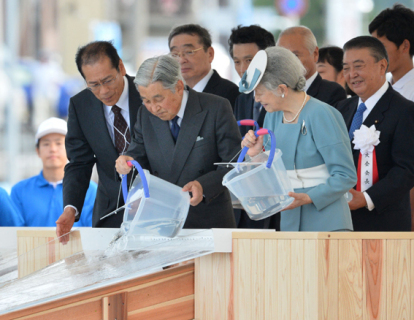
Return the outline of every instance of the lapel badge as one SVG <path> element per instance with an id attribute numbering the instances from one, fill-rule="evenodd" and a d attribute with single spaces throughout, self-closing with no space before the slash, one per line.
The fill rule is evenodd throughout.
<path id="1" fill-rule="evenodd" d="M 375 120 L 374 123 L 376 124 L 380 121 L 377 120 Z"/>

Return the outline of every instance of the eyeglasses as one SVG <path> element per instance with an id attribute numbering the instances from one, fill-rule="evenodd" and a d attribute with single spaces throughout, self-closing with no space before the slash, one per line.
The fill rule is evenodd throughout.
<path id="1" fill-rule="evenodd" d="M 119 72 L 115 77 L 104 81 L 90 86 L 87 86 L 87 90 L 88 89 L 93 92 L 98 92 L 101 88 L 103 86 L 110 88 L 114 86 L 115 84 L 115 82 L 119 75 Z"/>
<path id="2" fill-rule="evenodd" d="M 181 52 L 171 52 L 170 54 L 173 58 L 178 59 L 181 57 L 184 58 L 193 56 L 195 52 L 199 51 L 200 50 L 204 48 L 202 47 L 201 47 L 197 49 L 184 51 L 180 53 Z"/>

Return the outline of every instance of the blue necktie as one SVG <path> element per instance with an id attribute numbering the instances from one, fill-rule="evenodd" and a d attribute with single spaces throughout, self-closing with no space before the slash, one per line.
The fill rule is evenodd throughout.
<path id="1" fill-rule="evenodd" d="M 260 111 L 261 105 L 259 102 L 254 102 L 253 111 L 253 119 L 257 122 L 260 115 Z"/>
<path id="2" fill-rule="evenodd" d="M 351 141 L 353 141 L 355 129 L 356 130 L 360 129 L 361 126 L 363 121 L 363 114 L 364 112 L 367 108 L 364 103 L 361 103 L 358 108 L 353 118 L 349 132 L 349 136 Z"/>
<path id="3" fill-rule="evenodd" d="M 175 143 L 177 139 L 179 134 L 180 128 L 180 127 L 177 122 L 179 118 L 180 117 L 176 116 L 171 120 L 171 127 L 170 129 Z"/>

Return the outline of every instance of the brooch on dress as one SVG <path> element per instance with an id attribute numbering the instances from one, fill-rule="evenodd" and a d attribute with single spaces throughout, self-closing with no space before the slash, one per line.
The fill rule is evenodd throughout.
<path id="1" fill-rule="evenodd" d="M 305 125 L 305 122 L 304 119 L 301 127 L 301 131 L 302 135 L 306 135 L 307 133 L 307 129 Z"/>

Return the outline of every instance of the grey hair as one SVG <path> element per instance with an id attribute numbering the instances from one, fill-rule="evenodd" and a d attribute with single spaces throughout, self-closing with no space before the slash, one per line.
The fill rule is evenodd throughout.
<path id="1" fill-rule="evenodd" d="M 185 82 L 182 76 L 181 71 L 180 65 L 178 61 L 169 55 L 161 55 L 161 56 L 150 58 L 146 60 L 141 64 L 134 80 L 136 87 L 140 86 L 147 87 L 151 84 L 160 81 L 164 89 L 168 89 L 175 93 L 176 84 L 180 80 L 185 84 Z"/>
<path id="2" fill-rule="evenodd" d="M 313 33 L 308 27 L 302 26 L 294 26 L 296 27 L 291 27 L 284 30 L 280 33 L 277 43 L 279 42 L 280 38 L 284 35 L 292 35 L 297 34 L 301 35 L 304 39 L 306 48 L 308 49 L 311 54 L 314 52 L 317 46 L 317 41 Z"/>
<path id="3" fill-rule="evenodd" d="M 275 93 L 279 85 L 284 84 L 288 87 L 296 91 L 303 91 L 306 84 L 305 73 L 306 75 L 306 70 L 299 59 L 289 50 L 282 47 L 275 46 L 277 47 L 270 47 L 265 50 L 268 58 L 265 72 L 261 80 L 260 84 L 264 85 L 267 89 Z"/>

